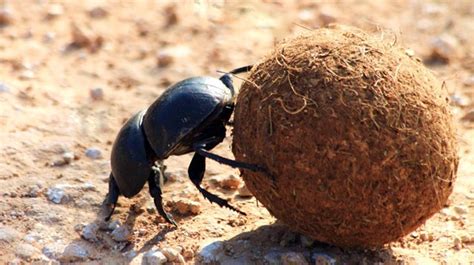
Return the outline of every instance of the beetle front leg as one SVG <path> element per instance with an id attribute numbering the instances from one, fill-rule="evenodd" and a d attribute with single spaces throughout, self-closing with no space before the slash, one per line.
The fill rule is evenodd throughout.
<path id="1" fill-rule="evenodd" d="M 230 205 L 227 200 L 221 198 L 217 195 L 213 194 L 201 187 L 201 182 L 202 182 L 205 170 L 205 157 L 200 155 L 199 153 L 195 153 L 188 169 L 188 174 L 192 182 L 205 198 L 209 200 L 212 203 L 216 203 L 221 207 L 225 207 L 237 212 L 243 215 L 247 215 L 245 213 Z"/>
<path id="2" fill-rule="evenodd" d="M 172 216 L 172 215 L 165 211 L 163 207 L 162 200 L 162 193 L 161 188 L 156 182 L 154 173 L 151 173 L 148 179 L 149 188 L 149 192 L 152 197 L 153 197 L 155 206 L 157 209 L 160 215 L 169 223 L 175 226 L 177 226 L 177 225 Z"/>
<path id="3" fill-rule="evenodd" d="M 120 192 L 119 188 L 116 182 L 112 173 L 110 173 L 109 180 L 109 190 L 104 201 L 104 205 L 108 208 L 108 213 L 106 217 L 105 216 L 105 221 L 109 221 L 111 217 L 114 212 L 118 199 Z"/>

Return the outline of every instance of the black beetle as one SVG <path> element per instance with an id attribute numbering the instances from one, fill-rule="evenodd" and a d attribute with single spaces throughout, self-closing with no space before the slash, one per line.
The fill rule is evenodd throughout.
<path id="1" fill-rule="evenodd" d="M 161 167 L 153 167 L 156 161 L 161 162 L 171 156 L 195 152 L 188 169 L 188 174 L 191 180 L 204 197 L 222 207 L 226 207 L 240 213 L 246 214 L 232 206 L 225 200 L 209 192 L 200 186 L 205 172 L 205 159 L 209 158 L 226 165 L 237 168 L 243 168 L 255 171 L 262 170 L 259 166 L 231 160 L 208 152 L 225 139 L 226 127 L 233 111 L 235 92 L 232 82 L 231 75 L 250 71 L 252 66 L 245 66 L 231 71 L 218 79 L 209 77 L 195 77 L 184 80 L 168 88 L 149 108 L 138 113 L 128 120 L 119 133 L 113 145 L 111 156 L 111 172 L 109 180 L 109 191 L 104 202 L 109 211 L 105 220 L 109 220 L 115 208 L 119 195 L 129 198 L 137 194 L 148 180 L 150 194 L 154 199 L 155 206 L 160 214 L 167 222 L 176 225 L 171 215 L 163 209 L 160 184 L 163 177 Z M 155 180 L 157 174 L 160 181 Z"/>

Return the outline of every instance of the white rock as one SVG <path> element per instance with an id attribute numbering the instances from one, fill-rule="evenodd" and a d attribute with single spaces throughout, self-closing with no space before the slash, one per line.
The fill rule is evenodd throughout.
<path id="1" fill-rule="evenodd" d="M 64 12 L 64 7 L 62 5 L 58 4 L 51 4 L 48 9 L 47 16 L 47 17 L 51 19 L 51 18 L 55 18 L 62 15 Z"/>
<path id="2" fill-rule="evenodd" d="M 18 244 L 15 250 L 15 254 L 23 259 L 29 260 L 30 259 L 39 254 L 40 254 L 40 251 L 36 248 L 30 244 L 25 243 L 21 243 L 19 244 Z"/>
<path id="3" fill-rule="evenodd" d="M 472 76 L 467 77 L 463 82 L 464 85 L 467 86 L 474 86 L 474 75 L 470 75 Z M 1 93 L 1 89 L 0 87 L 0 91 Z M 1 82 L 0 85 L 1 87 Z"/>
<path id="4" fill-rule="evenodd" d="M 59 259 L 62 262 L 72 262 L 85 261 L 89 256 L 89 252 L 82 246 L 78 244 L 72 243 L 65 248 Z"/>
<path id="5" fill-rule="evenodd" d="M 180 253 L 175 249 L 168 247 L 164 247 L 166 248 L 162 248 L 161 251 L 165 256 L 167 259 L 167 260 L 171 262 L 176 261 L 179 259 Z"/>
<path id="6" fill-rule="evenodd" d="M 159 265 L 163 264 L 167 262 L 167 258 L 166 257 L 161 251 L 157 250 L 150 250 L 144 255 L 143 260 L 143 265 Z"/>
<path id="7" fill-rule="evenodd" d="M 65 195 L 65 193 L 63 189 L 55 187 L 47 189 L 47 193 L 48 199 L 54 203 L 59 204 L 60 204 L 63 199 Z"/>
<path id="8" fill-rule="evenodd" d="M 95 147 L 91 147 L 86 149 L 85 154 L 86 156 L 92 159 L 100 159 L 102 157 L 102 153 L 100 149 Z"/>
<path id="9" fill-rule="evenodd" d="M 121 225 L 120 221 L 116 220 L 111 221 L 109 224 L 108 222 L 107 229 L 111 231 L 112 231 L 119 227 Z"/>
<path id="10" fill-rule="evenodd" d="M 96 223 L 91 223 L 87 225 L 82 229 L 82 233 L 81 234 L 83 238 L 89 241 L 96 241 L 97 239 L 97 234 L 99 227 Z"/>
<path id="11" fill-rule="evenodd" d="M 4 226 L 0 226 L 0 242 L 7 242 L 7 243 L 15 241 L 20 237 L 20 233 L 16 230 L 10 227 Z"/>
<path id="12" fill-rule="evenodd" d="M 9 86 L 8 86 L 4 83 L 0 82 L 0 93 L 5 92 L 9 92 L 10 90 Z"/>
<path id="13" fill-rule="evenodd" d="M 112 231 L 111 236 L 115 241 L 120 242 L 128 241 L 131 237 L 132 235 L 128 228 L 124 225 L 118 227 Z"/>
<path id="14" fill-rule="evenodd" d="M 199 250 L 198 257 L 202 263 L 207 264 L 213 263 L 218 261 L 218 258 L 219 254 L 223 253 L 223 249 L 224 245 L 222 241 L 216 241 L 204 246 Z"/>
<path id="15" fill-rule="evenodd" d="M 289 252 L 281 255 L 281 261 L 283 265 L 305 265 L 309 264 L 302 253 L 293 252 Z"/>

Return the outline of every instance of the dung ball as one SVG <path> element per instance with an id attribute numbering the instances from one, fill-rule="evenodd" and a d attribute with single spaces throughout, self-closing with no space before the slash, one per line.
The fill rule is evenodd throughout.
<path id="1" fill-rule="evenodd" d="M 415 58 L 407 54 L 391 40 L 368 34 L 359 29 L 348 27 L 334 26 L 329 28 L 318 29 L 292 39 L 282 41 L 272 52 L 253 68 L 247 81 L 243 84 L 236 103 L 233 148 L 235 159 L 264 166 L 267 172 L 241 171 L 243 178 L 248 188 L 272 214 L 295 230 L 320 241 L 343 247 L 376 247 L 395 240 L 411 232 L 444 206 L 452 191 L 458 165 L 455 132 L 449 107 L 446 88 Z"/>

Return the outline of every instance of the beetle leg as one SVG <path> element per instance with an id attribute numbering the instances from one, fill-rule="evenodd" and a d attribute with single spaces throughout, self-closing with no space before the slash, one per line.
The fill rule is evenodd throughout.
<path id="1" fill-rule="evenodd" d="M 243 215 L 247 215 L 245 213 L 230 205 L 227 200 L 221 198 L 217 195 L 213 194 L 201 187 L 201 182 L 202 182 L 205 170 L 205 157 L 199 154 L 200 153 L 195 153 L 188 169 L 188 174 L 192 182 L 205 198 L 209 200 L 211 203 L 215 203 L 222 207 L 226 207 Z"/>
<path id="2" fill-rule="evenodd" d="M 118 199 L 120 192 L 119 188 L 116 182 L 112 173 L 110 173 L 109 180 L 109 191 L 104 202 L 105 206 L 108 208 L 108 213 L 105 219 L 105 221 L 109 221 L 115 209 Z"/>
<path id="3" fill-rule="evenodd" d="M 227 165 L 234 168 L 241 168 L 250 170 L 255 172 L 256 171 L 265 171 L 265 169 L 257 165 L 247 163 L 233 160 L 214 154 L 210 152 L 205 149 L 206 143 L 207 142 L 200 142 L 202 143 L 195 144 L 194 147 L 195 152 L 200 154 L 202 156 L 216 161 L 219 163 Z"/>
<path id="4" fill-rule="evenodd" d="M 149 192 L 152 197 L 153 197 L 155 206 L 157 209 L 160 215 L 169 223 L 175 226 L 177 226 L 177 225 L 173 218 L 169 213 L 164 210 L 162 203 L 162 194 L 161 187 L 157 185 L 156 180 L 155 182 L 155 177 L 154 173 L 151 173 L 148 179 L 149 188 Z"/>

